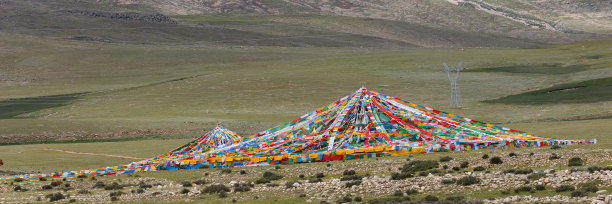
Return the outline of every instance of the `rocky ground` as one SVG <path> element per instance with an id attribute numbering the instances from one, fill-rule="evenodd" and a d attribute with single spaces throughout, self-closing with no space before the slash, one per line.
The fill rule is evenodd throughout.
<path id="1" fill-rule="evenodd" d="M 80 179 L 31 182 L 5 182 L 0 185 L 0 203 L 46 202 L 50 201 L 94 203 L 117 201 L 122 202 L 171 201 L 190 202 L 245 202 L 297 202 L 320 203 L 330 202 L 349 203 L 447 202 L 456 203 L 559 202 L 598 203 L 610 203 L 611 196 L 605 190 L 612 190 L 612 150 L 569 149 L 561 151 L 538 148 L 546 151 L 520 152 L 501 151 L 495 152 L 478 152 L 463 154 L 446 153 L 318 163 L 254 167 L 169 171 Z M 501 162 L 493 162 L 498 158 Z"/>

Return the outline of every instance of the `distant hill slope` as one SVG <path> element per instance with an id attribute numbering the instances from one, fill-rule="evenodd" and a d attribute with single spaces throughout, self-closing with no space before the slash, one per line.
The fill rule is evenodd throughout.
<path id="1" fill-rule="evenodd" d="M 59 0 L 38 1 L 34 0 L 0 0 L 0 32 L 4 32 L 73 40 L 128 43 L 180 43 L 199 44 L 208 46 L 231 45 L 301 47 L 368 47 L 389 48 L 412 47 L 531 47 L 540 45 L 570 42 L 609 36 L 610 30 L 605 20 L 611 15 L 605 12 L 612 6 L 604 2 L 581 10 L 564 9 L 567 5 L 546 4 L 535 6 L 512 7 L 506 2 L 455 1 L 381 0 L 179 0 L 87 0 L 81 1 Z M 577 27 L 567 21 L 558 22 L 554 19 L 590 19 L 590 24 Z M 585 16 L 568 17 L 572 12 L 592 14 L 592 18 Z M 521 5 L 526 3 L 519 0 L 513 0 Z M 498 12 L 487 12 L 484 7 Z M 542 12 L 536 9 L 549 9 Z"/>

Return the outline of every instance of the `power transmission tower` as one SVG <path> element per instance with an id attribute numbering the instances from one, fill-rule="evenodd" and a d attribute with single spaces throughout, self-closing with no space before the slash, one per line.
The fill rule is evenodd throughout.
<path id="1" fill-rule="evenodd" d="M 461 94 L 457 82 L 460 75 L 460 71 L 463 69 L 462 66 L 462 60 L 457 67 L 450 67 L 445 63 L 443 63 L 445 69 L 444 71 L 446 72 L 451 83 L 451 88 L 450 107 L 452 108 L 456 108 L 463 107 Z M 454 75 L 453 72 L 457 72 Z"/>

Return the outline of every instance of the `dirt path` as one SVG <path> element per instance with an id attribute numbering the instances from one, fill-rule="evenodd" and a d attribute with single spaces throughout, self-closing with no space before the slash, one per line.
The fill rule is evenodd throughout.
<path id="1" fill-rule="evenodd" d="M 83 152 L 78 152 L 63 150 L 57 149 L 45 148 L 41 150 L 43 150 L 54 151 L 66 153 L 73 154 L 91 155 L 96 156 L 102 156 L 118 158 L 128 159 L 141 160 L 146 159 L 144 158 L 133 157 L 127 156 L 118 155 L 104 154 L 91 153 Z"/>

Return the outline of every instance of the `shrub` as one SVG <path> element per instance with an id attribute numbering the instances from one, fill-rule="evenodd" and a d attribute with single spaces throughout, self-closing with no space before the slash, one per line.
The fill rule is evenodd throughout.
<path id="1" fill-rule="evenodd" d="M 349 203 L 353 201 L 353 199 L 349 196 L 344 196 L 344 197 L 338 200 L 337 199 L 337 203 Z"/>
<path id="2" fill-rule="evenodd" d="M 123 192 L 121 191 L 117 191 L 109 193 L 109 196 L 112 197 L 118 197 L 126 193 Z"/>
<path id="3" fill-rule="evenodd" d="M 440 182 L 443 184 L 447 185 L 451 184 L 455 184 L 457 181 L 457 180 L 453 178 L 454 179 L 444 179 Z"/>
<path id="4" fill-rule="evenodd" d="M 300 174 L 299 177 L 300 178 L 305 178 L 305 175 L 304 174 Z"/>
<path id="5" fill-rule="evenodd" d="M 275 166 L 276 171 L 277 170 L 282 168 L 279 166 Z M 329 165 L 329 164 L 328 163 L 328 165 Z"/>
<path id="6" fill-rule="evenodd" d="M 532 190 L 533 189 L 529 186 L 523 186 L 519 187 L 515 189 L 514 190 L 515 193 L 526 192 L 531 192 Z"/>
<path id="7" fill-rule="evenodd" d="M 571 192 L 571 197 L 584 197 L 588 196 L 588 193 L 584 191 L 580 190 L 576 190 Z"/>
<path id="8" fill-rule="evenodd" d="M 438 197 L 432 195 L 428 195 L 422 199 L 425 201 L 431 201 L 429 202 L 439 201 Z"/>
<path id="9" fill-rule="evenodd" d="M 223 198 L 227 197 L 227 192 L 226 191 L 222 191 L 218 193 L 219 198 Z"/>
<path id="10" fill-rule="evenodd" d="M 593 167 L 588 167 L 587 169 L 590 173 L 594 173 L 594 172 L 603 170 L 603 168 L 596 166 L 591 166 Z"/>
<path id="11" fill-rule="evenodd" d="M 53 188 L 51 185 L 43 185 L 42 188 L 42 190 L 49 190 Z"/>
<path id="12" fill-rule="evenodd" d="M 137 188 L 136 193 L 140 194 L 144 193 L 144 189 L 138 189 Z"/>
<path id="13" fill-rule="evenodd" d="M 221 173 L 228 174 L 232 173 L 232 170 L 228 168 L 223 168 L 222 170 L 221 168 Z"/>
<path id="14" fill-rule="evenodd" d="M 446 198 L 445 199 L 445 200 L 450 201 L 462 201 L 466 199 L 462 196 L 450 196 Z"/>
<path id="15" fill-rule="evenodd" d="M 507 173 L 520 174 L 529 174 L 533 173 L 533 170 L 531 169 L 506 169 L 508 170 L 504 170 L 503 173 Z"/>
<path id="16" fill-rule="evenodd" d="M 183 194 L 187 194 L 191 191 L 190 190 L 185 188 L 186 189 L 182 189 L 180 193 Z"/>
<path id="17" fill-rule="evenodd" d="M 404 172 L 396 172 L 391 174 L 391 179 L 394 180 L 402 180 L 404 179 L 413 177 L 414 176 L 410 173 Z"/>
<path id="18" fill-rule="evenodd" d="M 76 177 L 78 178 L 87 178 L 87 175 L 80 175 L 78 176 Z"/>
<path id="19" fill-rule="evenodd" d="M 459 185 L 467 186 L 470 185 L 480 183 L 480 179 L 472 176 L 466 176 L 459 179 L 458 179 L 456 183 Z"/>
<path id="20" fill-rule="evenodd" d="M 288 181 L 286 182 L 285 183 L 285 187 L 288 188 L 293 188 L 295 183 L 300 184 L 302 184 L 298 181 Z"/>
<path id="21" fill-rule="evenodd" d="M 95 183 L 93 187 L 94 188 L 104 188 L 105 186 L 105 184 L 101 181 L 99 181 Z"/>
<path id="22" fill-rule="evenodd" d="M 25 180 L 21 178 L 16 178 L 12 181 L 19 183 L 19 182 L 23 182 Z"/>
<path id="23" fill-rule="evenodd" d="M 316 173 L 315 176 L 317 178 L 323 178 L 325 175 L 322 173 Z"/>
<path id="24" fill-rule="evenodd" d="M 22 191 L 22 187 L 20 186 L 16 186 L 12 189 L 16 192 Z M 43 188 L 44 190 L 44 185 Z"/>
<path id="25" fill-rule="evenodd" d="M 501 158 L 499 157 L 493 157 L 491 158 L 490 159 L 490 164 L 502 164 L 503 162 Z"/>
<path id="26" fill-rule="evenodd" d="M 574 186 L 566 185 L 562 185 L 556 188 L 555 189 L 556 192 L 560 192 L 573 191 L 575 190 L 575 187 Z"/>
<path id="27" fill-rule="evenodd" d="M 69 202 L 71 203 L 76 202 L 76 199 L 70 199 Z"/>
<path id="28" fill-rule="evenodd" d="M 554 153 L 553 152 L 549 158 L 549 160 L 555 160 L 560 158 L 561 157 L 556 154 Z"/>
<path id="29" fill-rule="evenodd" d="M 484 171 L 485 169 L 485 167 L 481 166 L 477 166 L 479 167 L 476 167 L 472 170 L 475 171 Z"/>
<path id="30" fill-rule="evenodd" d="M 281 175 L 276 174 L 268 171 L 266 171 L 265 173 L 264 171 L 263 178 L 267 179 L 271 181 L 276 180 L 278 180 L 284 177 Z"/>
<path id="31" fill-rule="evenodd" d="M 555 145 L 551 146 L 551 148 L 552 150 L 556 150 L 561 149 L 561 146 L 559 145 Z"/>
<path id="32" fill-rule="evenodd" d="M 39 177 L 39 179 L 38 177 L 39 181 L 46 181 L 48 180 L 44 177 Z"/>
<path id="33" fill-rule="evenodd" d="M 103 188 L 106 190 L 118 190 L 123 189 L 123 186 L 118 184 L 117 182 L 114 182 L 110 185 L 108 185 Z"/>
<path id="34" fill-rule="evenodd" d="M 361 197 L 357 196 L 354 198 L 354 201 L 359 202 L 363 201 L 363 199 Z"/>
<path id="35" fill-rule="evenodd" d="M 582 166 L 584 162 L 581 158 L 577 157 L 572 157 L 574 158 L 569 159 L 568 164 L 568 166 Z"/>
<path id="36" fill-rule="evenodd" d="M 142 182 L 139 184 L 139 188 L 143 189 L 152 188 L 152 185 L 151 184 L 147 184 L 143 182 Z"/>
<path id="37" fill-rule="evenodd" d="M 393 195 L 393 196 L 397 196 L 402 197 L 403 196 L 403 192 L 399 190 L 396 190 Z"/>
<path id="38" fill-rule="evenodd" d="M 425 171 L 439 167 L 439 163 L 437 161 L 429 160 L 414 160 L 416 161 L 412 161 L 402 167 L 402 172 L 410 172 Z"/>
<path id="39" fill-rule="evenodd" d="M 546 190 L 546 189 L 545 185 L 536 185 L 535 188 L 535 190 L 540 191 Z"/>
<path id="40" fill-rule="evenodd" d="M 345 170 L 343 173 L 343 175 L 347 176 L 351 175 L 355 175 L 357 173 L 353 170 Z"/>
<path id="41" fill-rule="evenodd" d="M 260 178 L 256 180 L 255 183 L 258 184 L 264 184 L 272 182 L 268 179 L 264 178 Z"/>
<path id="42" fill-rule="evenodd" d="M 527 176 L 527 178 L 531 180 L 537 180 L 546 176 L 546 174 L 544 173 L 533 173 Z"/>
<path id="43" fill-rule="evenodd" d="M 234 188 L 234 192 L 246 192 L 251 190 L 252 185 L 248 183 L 235 183 L 233 187 Z"/>
<path id="44" fill-rule="evenodd" d="M 419 172 L 419 176 L 422 177 L 428 176 L 429 173 L 424 171 L 423 172 Z"/>
<path id="45" fill-rule="evenodd" d="M 231 190 L 228 187 L 222 184 L 215 184 L 208 186 L 201 191 L 201 193 L 213 194 L 215 193 L 228 192 Z"/>
<path id="46" fill-rule="evenodd" d="M 60 181 L 54 181 L 49 184 L 53 187 L 56 187 L 62 184 L 62 182 Z"/>
<path id="47" fill-rule="evenodd" d="M 352 181 L 345 183 L 345 187 L 348 188 L 349 188 L 356 185 L 361 185 L 361 182 L 363 181 L 359 180 L 355 180 L 357 181 Z"/>
<path id="48" fill-rule="evenodd" d="M 199 185 L 203 185 L 207 183 L 208 182 L 204 179 L 200 179 L 200 180 L 193 181 L 194 184 Z"/>
<path id="49" fill-rule="evenodd" d="M 416 190 L 414 189 L 410 189 L 406 190 L 406 192 L 407 195 L 417 194 L 420 193 Z"/>
<path id="50" fill-rule="evenodd" d="M 45 197 L 49 199 L 49 201 L 53 202 L 56 201 L 64 199 L 65 197 L 64 195 L 58 192 L 59 193 L 52 194 L 54 193 L 46 195 Z"/>
<path id="51" fill-rule="evenodd" d="M 452 160 L 453 159 L 449 156 L 442 156 L 444 157 L 440 157 L 439 160 L 441 162 L 448 162 Z"/>
<path id="52" fill-rule="evenodd" d="M 581 189 L 582 191 L 594 193 L 598 191 L 599 190 L 597 186 L 593 185 L 588 185 L 590 186 L 586 186 Z"/>
<path id="53" fill-rule="evenodd" d="M 69 183 L 65 183 L 64 186 L 66 188 L 68 188 L 72 185 Z"/>
<path id="54" fill-rule="evenodd" d="M 509 152 L 509 157 L 515 157 L 518 155 L 516 153 L 512 152 L 510 154 Z"/>
<path id="55" fill-rule="evenodd" d="M 181 183 L 183 187 L 192 187 L 192 183 L 188 181 L 184 181 Z"/>
<path id="56" fill-rule="evenodd" d="M 310 183 L 315 183 L 322 182 L 322 179 L 320 178 L 312 178 L 307 181 Z"/>
<path id="57" fill-rule="evenodd" d="M 90 191 L 83 189 L 81 190 L 80 191 L 79 189 L 78 194 L 90 194 Z"/>
<path id="58" fill-rule="evenodd" d="M 482 157 L 482 159 L 488 159 L 489 157 L 489 155 L 488 154 L 484 154 Z"/>
<path id="59" fill-rule="evenodd" d="M 460 164 L 460 168 L 463 168 L 461 169 L 469 167 L 469 163 L 466 161 L 465 161 Z"/>
<path id="60" fill-rule="evenodd" d="M 239 173 L 240 175 L 244 175 L 247 174 L 245 170 L 240 170 Z"/>
<path id="61" fill-rule="evenodd" d="M 112 202 L 117 201 L 120 200 L 116 197 L 111 197 L 111 201 L 114 201 Z"/>
<path id="62" fill-rule="evenodd" d="M 280 185 L 276 183 L 269 183 L 267 184 L 266 185 L 266 186 L 271 187 L 277 187 Z"/>
<path id="63" fill-rule="evenodd" d="M 462 170 L 458 167 L 453 167 L 452 170 L 455 171 L 459 171 Z"/>
<path id="64" fill-rule="evenodd" d="M 355 175 L 351 175 L 349 176 L 345 176 L 340 179 L 341 181 L 356 180 L 361 180 L 364 176 Z"/>

